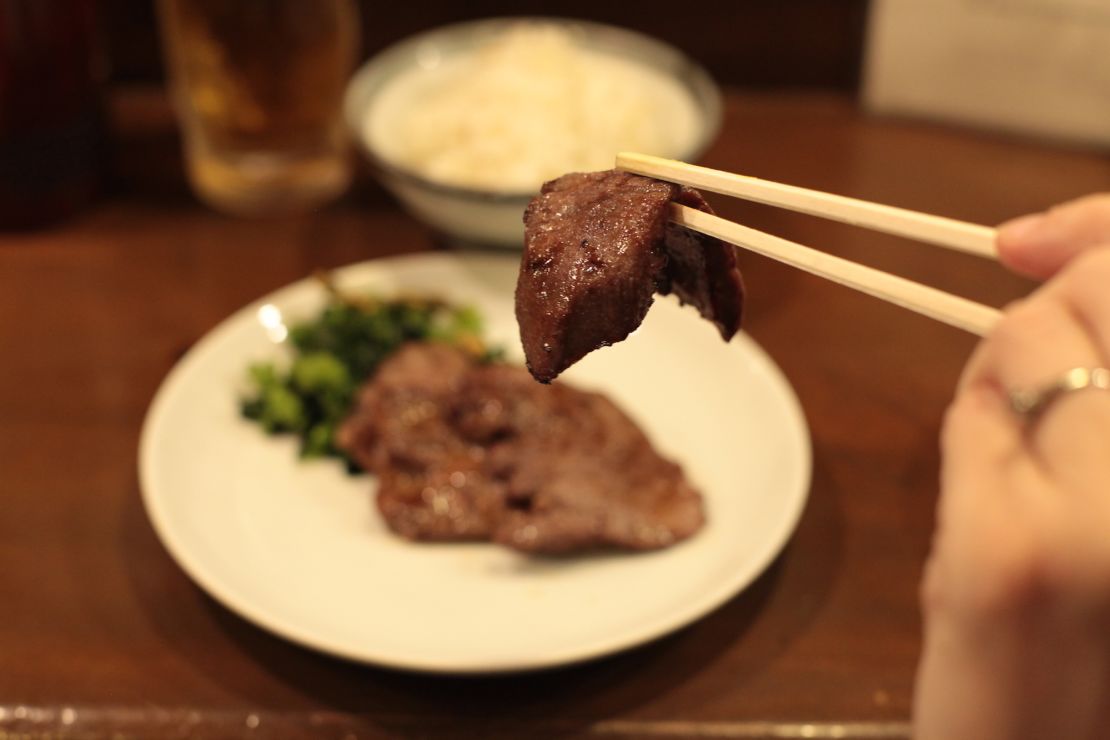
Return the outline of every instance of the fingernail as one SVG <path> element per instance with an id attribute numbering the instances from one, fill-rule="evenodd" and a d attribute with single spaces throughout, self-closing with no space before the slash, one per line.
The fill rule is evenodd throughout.
<path id="1" fill-rule="evenodd" d="M 1043 227 L 1046 220 L 1045 215 L 1038 213 L 1020 217 L 1007 222 L 998 227 L 998 240 L 1012 244 L 1017 243 L 1023 245 L 1043 241 L 1047 235 Z"/>

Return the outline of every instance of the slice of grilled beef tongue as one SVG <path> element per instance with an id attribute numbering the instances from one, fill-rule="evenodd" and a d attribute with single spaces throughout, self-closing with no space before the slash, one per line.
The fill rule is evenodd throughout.
<path id="1" fill-rule="evenodd" d="M 695 306 L 703 316 L 715 324 L 726 342 L 739 330 L 744 291 L 733 247 L 716 239 L 668 223 L 669 203 L 673 201 L 711 213 L 709 206 L 697 191 L 674 184 L 614 170 L 566 175 L 547 183 L 525 211 L 525 245 L 516 291 L 516 313 L 528 367 L 535 379 L 548 382 L 592 350 L 623 340 L 643 321 L 656 293 L 675 293 L 682 302 Z"/>
<path id="2" fill-rule="evenodd" d="M 604 548 L 643 550 L 661 548 L 691 536 L 703 525 L 702 500 L 678 466 L 659 455 L 632 421 L 606 397 L 559 384 L 539 385 L 521 368 L 500 364 L 480 365 L 460 351 L 444 345 L 409 344 L 387 360 L 361 393 L 355 410 L 339 431 L 337 443 L 379 478 L 377 505 L 389 528 L 408 539 L 436 541 L 491 540 L 528 553 L 561 554 Z"/>
<path id="3" fill-rule="evenodd" d="M 618 407 L 601 394 L 586 392 L 561 384 L 539 385 L 521 368 L 502 365 L 479 367 L 465 381 L 455 413 L 459 432 L 470 441 L 487 444 L 489 453 L 484 470 L 487 477 L 504 483 L 505 511 L 492 533 L 492 540 L 525 552 L 560 554 L 602 548 L 645 550 L 661 548 L 693 535 L 703 524 L 702 499 L 676 464 L 660 456 L 640 429 Z"/>

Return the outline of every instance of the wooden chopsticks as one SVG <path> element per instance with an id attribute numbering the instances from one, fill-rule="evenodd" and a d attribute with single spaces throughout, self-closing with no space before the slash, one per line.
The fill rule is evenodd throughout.
<path id="1" fill-rule="evenodd" d="M 941 246 L 992 259 L 996 258 L 994 228 L 914 211 L 778 183 L 652 156 L 634 153 L 619 153 L 616 159 L 616 168 L 659 179 L 685 184 L 696 188 L 797 211 Z"/>
<path id="2" fill-rule="evenodd" d="M 997 310 L 916 282 L 834 256 L 721 218 L 689 207 L 672 204 L 672 220 L 681 225 L 740 246 L 887 301 L 981 336 L 988 332 L 1000 317 Z"/>
<path id="3" fill-rule="evenodd" d="M 995 257 L 995 229 L 983 226 L 734 174 L 642 154 L 620 153 L 616 160 L 617 168 L 639 174 L 882 231 L 986 257 Z M 989 332 L 1002 315 L 998 310 L 921 284 L 862 265 L 684 206 L 672 204 L 671 220 L 686 227 L 715 237 L 981 336 Z"/>

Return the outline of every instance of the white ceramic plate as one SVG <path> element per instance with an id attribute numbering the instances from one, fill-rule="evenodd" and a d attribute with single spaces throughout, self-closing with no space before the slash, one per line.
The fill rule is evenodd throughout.
<path id="1" fill-rule="evenodd" d="M 238 415 L 237 398 L 248 362 L 279 357 L 286 349 L 271 342 L 258 319 L 261 306 L 276 306 L 289 321 L 314 315 L 324 300 L 319 287 L 306 279 L 239 310 L 197 344 L 166 378 L 148 412 L 141 440 L 140 471 L 145 506 L 159 536 L 176 561 L 202 588 L 246 619 L 297 643 L 350 659 L 412 670 L 471 673 L 532 669 L 588 659 L 642 643 L 690 623 L 738 593 L 766 567 L 790 537 L 806 501 L 811 468 L 808 432 L 792 389 L 769 358 L 745 335 L 723 344 L 712 326 L 670 300 L 659 300 L 631 339 L 592 354 L 565 374 L 565 381 L 609 393 L 645 430 L 660 451 L 678 461 L 706 498 L 708 523 L 689 541 L 655 553 L 584 556 L 565 560 L 529 558 L 490 544 L 412 544 L 389 533 L 372 505 L 373 478 L 347 476 L 336 461 L 300 462 L 293 439 L 268 437 Z M 508 347 L 511 360 L 521 358 L 512 304 L 517 259 L 485 256 L 429 255 L 366 262 L 337 272 L 339 285 L 386 293 L 424 291 L 478 307 L 486 317 L 490 337 Z"/>

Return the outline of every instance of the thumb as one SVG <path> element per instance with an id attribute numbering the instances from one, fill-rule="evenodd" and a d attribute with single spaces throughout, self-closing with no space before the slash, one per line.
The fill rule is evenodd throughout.
<path id="1" fill-rule="evenodd" d="M 1034 278 L 1047 279 L 1053 275 L 1077 254 L 1090 247 L 1110 241 L 1110 193 L 1102 193 L 1083 197 L 1052 208 L 1046 212 L 1024 216 L 1002 224 L 998 229 L 997 244 L 1000 260 L 1014 271 Z"/>

